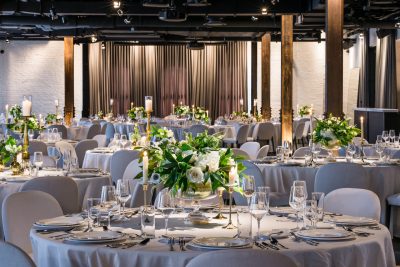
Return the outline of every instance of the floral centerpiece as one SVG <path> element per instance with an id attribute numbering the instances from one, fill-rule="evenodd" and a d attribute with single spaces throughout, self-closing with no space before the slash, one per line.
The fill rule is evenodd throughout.
<path id="1" fill-rule="evenodd" d="M 127 113 L 128 117 L 132 120 L 136 120 L 147 117 L 147 114 L 145 112 L 144 107 L 132 107 L 131 109 L 127 111 Z"/>
<path id="2" fill-rule="evenodd" d="M 313 141 L 320 144 L 325 148 L 330 150 L 330 154 L 332 154 L 332 150 L 336 150 L 342 146 L 347 146 L 352 140 L 355 137 L 362 131 L 354 126 L 349 124 L 349 119 L 343 119 L 330 115 L 328 118 L 320 120 L 316 119 L 317 121 L 316 126 L 313 132 Z"/>
<path id="3" fill-rule="evenodd" d="M 135 123 L 133 131 L 130 135 L 130 139 L 132 143 L 132 146 L 136 146 L 139 142 L 140 141 L 142 136 L 141 136 L 138 125 Z"/>
<path id="4" fill-rule="evenodd" d="M 48 113 L 45 118 L 46 125 L 47 124 L 52 124 L 56 122 L 57 120 L 57 115 L 53 113 Z"/>
<path id="5" fill-rule="evenodd" d="M 13 117 L 14 121 L 18 121 L 22 119 L 22 107 L 19 105 L 13 105 L 10 109 L 9 114 Z"/>
<path id="6" fill-rule="evenodd" d="M 312 107 L 307 105 L 303 105 L 305 106 L 301 106 L 298 111 L 299 116 L 301 117 L 308 116 L 312 114 Z"/>
<path id="7" fill-rule="evenodd" d="M 201 107 L 197 107 L 195 108 L 194 117 L 197 121 L 198 120 L 202 121 L 206 123 L 209 123 L 210 121 L 208 114 L 208 111 Z"/>
<path id="8" fill-rule="evenodd" d="M 184 141 L 177 142 L 171 137 L 164 138 L 164 145 L 154 144 L 140 149 L 146 151 L 149 157 L 149 174 L 156 173 L 160 175 L 162 183 L 175 194 L 179 191 L 190 197 L 199 198 L 204 198 L 208 196 L 219 187 L 227 187 L 229 180 L 229 173 L 232 167 L 236 166 L 239 180 L 244 177 L 243 171 L 245 168 L 242 163 L 235 158 L 231 149 L 221 148 L 222 134 L 209 135 L 205 132 L 193 138 L 189 133 Z M 236 191 L 241 192 L 240 187 L 235 187 Z M 142 178 L 142 172 L 136 178 Z"/>
<path id="9" fill-rule="evenodd" d="M 17 161 L 17 156 L 22 150 L 22 146 L 17 144 L 17 143 L 16 139 L 10 136 L 7 140 L 4 140 L 0 141 L 0 151 L 1 161 L 2 165 L 8 164 L 12 159 L 11 167 L 13 174 L 16 175 L 20 173 L 21 171 L 21 167 L 19 163 Z"/>
<path id="10" fill-rule="evenodd" d="M 102 119 L 104 116 L 104 114 L 102 110 L 101 110 L 97 112 L 97 115 L 99 119 Z"/>
<path id="11" fill-rule="evenodd" d="M 13 123 L 8 124 L 7 127 L 12 130 L 18 132 L 22 132 L 25 124 L 25 121 L 22 115 L 22 109 L 20 105 L 15 105 L 11 107 L 10 112 L 13 118 Z M 27 123 L 28 129 L 36 130 L 40 129 L 38 119 L 37 121 L 36 115 L 33 114 L 32 116 L 28 118 Z"/>
<path id="12" fill-rule="evenodd" d="M 184 116 L 189 114 L 190 113 L 190 109 L 189 106 L 183 105 L 179 105 L 174 108 L 174 114 L 178 116 Z"/>

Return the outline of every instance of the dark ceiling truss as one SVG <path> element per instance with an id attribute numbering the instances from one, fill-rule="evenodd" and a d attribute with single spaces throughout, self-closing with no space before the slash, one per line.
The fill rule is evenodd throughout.
<path id="1" fill-rule="evenodd" d="M 271 32 L 273 40 L 280 40 L 280 14 L 292 14 L 296 16 L 294 28 L 294 37 L 296 41 L 321 41 L 321 32 L 325 27 L 325 0 L 179 0 L 164 0 L 173 4 L 173 16 L 184 14 L 183 22 L 170 22 L 159 20 L 161 8 L 143 7 L 143 1 L 163 2 L 163 0 L 121 0 L 121 6 L 115 10 L 113 6 L 113 1 L 107 0 L 90 1 L 26 0 L 0 0 L 0 39 L 18 39 L 41 40 L 45 39 L 62 40 L 64 36 L 75 36 L 75 42 L 90 42 L 94 35 L 98 41 L 138 41 L 142 43 L 183 43 L 196 40 L 203 42 L 211 41 L 250 40 L 259 40 L 265 32 Z M 400 22 L 400 0 L 345 0 L 345 6 L 344 27 L 349 37 L 367 28 L 373 28 L 394 29 L 396 24 Z M 195 3 L 207 3 L 200 7 L 184 5 L 188 2 Z M 267 8 L 267 14 L 262 14 L 261 9 L 265 4 Z"/>

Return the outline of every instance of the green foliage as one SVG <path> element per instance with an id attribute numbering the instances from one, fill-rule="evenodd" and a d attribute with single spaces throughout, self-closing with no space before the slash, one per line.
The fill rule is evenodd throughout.
<path id="1" fill-rule="evenodd" d="M 57 115 L 53 113 L 48 113 L 46 117 L 45 116 L 45 121 L 48 125 L 49 124 L 56 122 L 57 118 Z"/>
<path id="2" fill-rule="evenodd" d="M 9 163 L 12 159 L 14 157 L 22 150 L 22 146 L 18 145 L 16 139 L 13 137 L 9 136 L 7 140 L 0 140 L 0 157 L 2 161 L 3 164 L 5 164 Z"/>
<path id="3" fill-rule="evenodd" d="M 210 122 L 210 119 L 209 119 L 207 111 L 202 107 L 196 107 L 195 110 L 194 117 L 197 121 L 198 120 L 208 123 Z"/>
<path id="4" fill-rule="evenodd" d="M 190 113 L 190 109 L 189 106 L 183 105 L 179 105 L 174 108 L 174 114 L 178 116 L 184 116 Z"/>
<path id="5" fill-rule="evenodd" d="M 311 115 L 312 110 L 311 106 L 305 105 L 300 107 L 298 112 L 301 117 L 302 117 L 306 116 Z"/>
<path id="6" fill-rule="evenodd" d="M 145 112 L 144 107 L 134 107 L 127 111 L 127 113 L 128 117 L 132 120 L 135 120 L 140 118 L 146 118 L 147 116 L 147 114 Z M 141 115 L 141 116 L 139 115 L 140 113 Z"/>

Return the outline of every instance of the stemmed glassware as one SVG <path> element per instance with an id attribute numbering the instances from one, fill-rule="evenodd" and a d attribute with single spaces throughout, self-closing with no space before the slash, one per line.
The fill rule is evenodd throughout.
<path id="1" fill-rule="evenodd" d="M 299 229 L 299 213 L 303 208 L 304 210 L 304 204 L 307 198 L 307 191 L 306 186 L 304 181 L 295 181 L 292 187 L 291 187 L 289 199 L 289 204 L 295 211 L 296 209 L 296 219 L 297 227 L 295 228 Z"/>
<path id="2" fill-rule="evenodd" d="M 175 209 L 175 205 L 170 191 L 166 188 L 165 187 L 158 195 L 155 204 L 156 209 L 160 211 L 163 215 L 165 220 L 165 235 L 169 234 L 168 233 L 168 222 L 169 216 L 173 213 Z"/>
<path id="3" fill-rule="evenodd" d="M 33 161 L 36 168 L 36 174 L 37 174 L 39 170 L 43 165 L 43 156 L 42 152 L 38 151 L 36 152 L 34 152 L 34 157 Z"/>
<path id="4" fill-rule="evenodd" d="M 290 142 L 286 140 L 284 140 L 282 145 L 284 154 L 284 158 L 286 161 L 289 157 L 292 151 L 292 146 L 291 142 Z"/>
<path id="5" fill-rule="evenodd" d="M 113 146 L 117 148 L 119 147 L 120 143 L 120 135 L 119 133 L 115 133 L 114 135 L 113 142 Z"/>
<path id="6" fill-rule="evenodd" d="M 33 140 L 34 136 L 34 130 L 33 129 L 29 129 L 28 132 L 28 136 L 30 141 Z"/>
<path id="7" fill-rule="evenodd" d="M 248 206 L 250 205 L 250 201 L 255 191 L 255 183 L 254 176 L 249 176 L 242 179 L 242 187 L 245 197 L 246 197 Z"/>
<path id="8" fill-rule="evenodd" d="M 59 149 L 54 149 L 52 152 L 51 158 L 53 158 L 55 160 L 56 164 L 56 171 L 58 171 L 58 165 L 59 161 L 61 158 L 61 153 Z"/>
<path id="9" fill-rule="evenodd" d="M 98 218 L 100 211 L 100 205 L 101 201 L 100 198 L 88 198 L 87 202 L 88 218 L 88 230 L 89 232 L 93 231 L 93 227 L 95 223 Z"/>
<path id="10" fill-rule="evenodd" d="M 389 134 L 390 142 L 393 143 L 394 143 L 394 140 L 396 135 L 395 134 L 395 130 L 389 130 Z"/>
<path id="11" fill-rule="evenodd" d="M 347 151 L 346 151 L 347 153 L 350 157 L 350 162 L 352 162 L 357 149 L 356 148 L 355 144 L 351 143 L 347 146 Z"/>
<path id="12" fill-rule="evenodd" d="M 127 137 L 125 134 L 122 134 L 120 139 L 120 143 L 121 143 L 123 150 L 125 147 L 125 146 L 127 143 L 128 142 Z"/>
<path id="13" fill-rule="evenodd" d="M 267 213 L 267 198 L 265 192 L 257 192 L 251 197 L 250 206 L 250 212 L 252 216 L 256 219 L 258 224 L 257 235 L 257 240 L 261 239 L 260 238 L 260 223 L 262 219 Z"/>
<path id="14" fill-rule="evenodd" d="M 101 198 L 101 207 L 107 212 L 108 220 L 108 227 L 112 226 L 111 225 L 111 215 L 112 211 L 118 206 L 116 194 L 114 186 L 104 186 L 102 187 Z"/>
<path id="15" fill-rule="evenodd" d="M 382 139 L 384 140 L 385 144 L 386 146 L 389 138 L 389 136 L 388 131 L 383 131 L 382 134 Z"/>
<path id="16" fill-rule="evenodd" d="M 382 142 L 380 142 L 377 140 L 375 145 L 375 149 L 378 154 L 379 154 L 379 161 L 382 161 L 382 154 L 384 151 L 384 147 Z"/>
<path id="17" fill-rule="evenodd" d="M 311 140 L 310 141 L 310 148 L 312 155 L 313 153 L 313 158 L 317 160 L 318 158 L 319 153 L 320 155 L 321 149 L 321 148 L 319 144 L 315 143 Z"/>
<path id="18" fill-rule="evenodd" d="M 119 201 L 122 205 L 122 212 L 119 213 L 122 214 L 124 220 L 127 219 L 125 215 L 125 208 L 126 204 L 131 198 L 131 192 L 128 180 L 119 179 L 118 181 L 117 179 L 116 196 L 117 196 Z"/>

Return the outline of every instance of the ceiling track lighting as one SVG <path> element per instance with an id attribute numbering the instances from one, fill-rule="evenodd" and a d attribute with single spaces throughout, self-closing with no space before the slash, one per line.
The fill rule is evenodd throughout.
<path id="1" fill-rule="evenodd" d="M 192 41 L 187 44 L 187 49 L 192 50 L 204 50 L 205 46 L 205 44 L 204 43 L 200 43 L 197 41 Z"/>
<path id="2" fill-rule="evenodd" d="M 166 8 L 170 7 L 170 1 L 168 0 L 143 0 L 142 5 L 142 6 L 146 7 L 159 8 Z"/>
<path id="3" fill-rule="evenodd" d="M 113 1 L 113 8 L 115 9 L 119 9 L 121 6 L 121 1 Z"/>
<path id="4" fill-rule="evenodd" d="M 254 16 L 253 17 L 252 15 L 251 20 L 254 22 L 258 21 L 258 17 Z"/>
<path id="5" fill-rule="evenodd" d="M 10 41 L 7 37 L 5 40 L 6 45 L 7 44 L 11 43 L 10 42 Z"/>
<path id="6" fill-rule="evenodd" d="M 91 42 L 93 43 L 97 42 L 97 37 L 94 35 L 92 35 L 91 38 Z"/>
<path id="7" fill-rule="evenodd" d="M 51 20 L 53 21 L 59 18 L 58 17 L 58 16 L 54 7 L 51 7 L 49 11 Z"/>
<path id="8" fill-rule="evenodd" d="M 104 50 L 106 49 L 105 43 L 103 41 L 101 44 L 101 49 Z"/>
<path id="9" fill-rule="evenodd" d="M 118 16 L 122 17 L 124 14 L 123 10 L 122 9 L 118 9 L 117 12 Z"/>

